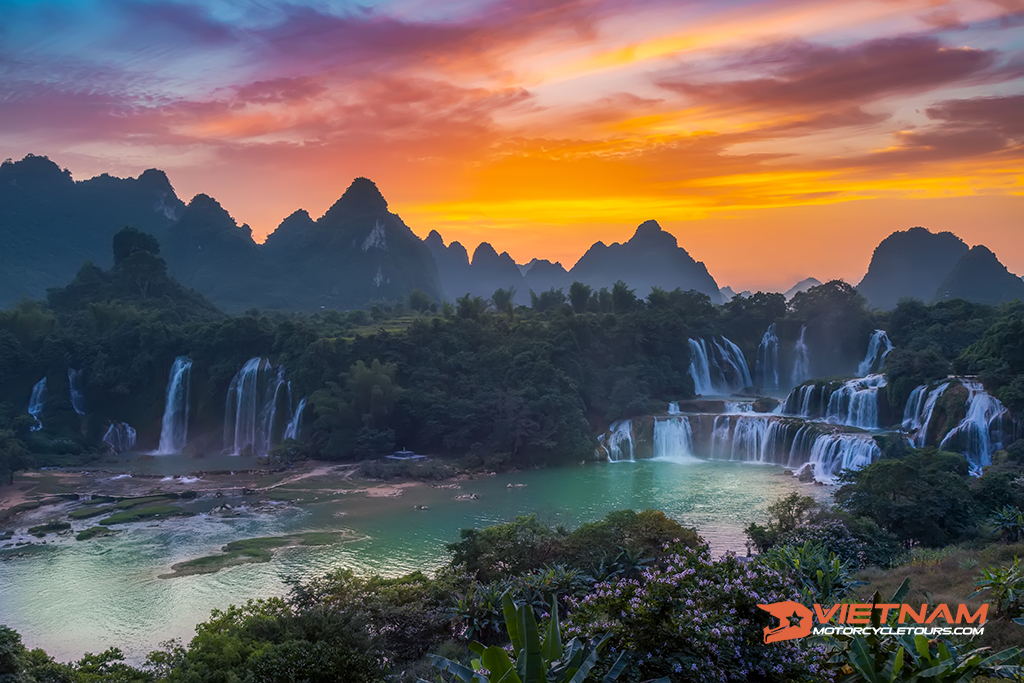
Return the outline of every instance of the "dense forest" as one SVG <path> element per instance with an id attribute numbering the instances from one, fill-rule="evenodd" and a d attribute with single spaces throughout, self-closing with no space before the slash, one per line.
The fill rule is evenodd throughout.
<path id="1" fill-rule="evenodd" d="M 872 312 L 854 288 L 837 280 L 796 295 L 789 304 L 781 294 L 758 293 L 715 306 L 703 293 L 654 290 L 643 300 L 623 283 L 596 291 L 583 284 L 531 294 L 531 306 L 514 306 L 514 292 L 499 289 L 488 299 L 466 295 L 452 304 L 437 302 L 416 291 L 404 302 L 382 302 L 364 309 L 303 314 L 252 312 L 230 317 L 168 275 L 155 238 L 127 228 L 114 236 L 114 266 L 107 271 L 87 262 L 68 286 L 50 290 L 46 301 L 26 301 L 0 314 L 0 431 L 5 471 L 45 462 L 83 462 L 100 457 L 107 447 L 101 439 L 113 422 L 133 425 L 141 448 L 157 447 L 169 373 L 177 357 L 191 358 L 189 449 L 195 452 L 222 452 L 227 398 L 233 379 L 250 358 L 263 358 L 287 380 L 292 409 L 300 396 L 306 398 L 300 433 L 281 448 L 288 456 L 341 460 L 365 458 L 403 448 L 425 453 L 467 456 L 478 463 L 534 465 L 592 457 L 596 435 L 617 419 L 664 410 L 667 403 L 695 396 L 688 340 L 725 335 L 752 364 L 766 329 L 773 325 L 782 349 L 800 340 L 813 350 L 807 377 L 849 376 L 865 353 L 872 330 L 884 327 L 896 348 L 884 358 L 893 424 L 914 387 L 953 373 L 977 374 L 984 386 L 1018 416 L 1024 411 L 1024 307 L 1018 302 L 993 306 L 950 300 L 931 305 L 906 299 L 889 312 Z M 48 399 L 38 421 L 25 409 L 40 378 L 45 378 Z M 755 396 L 760 387 L 748 385 L 740 391 Z M 73 380 L 80 403 L 71 402 Z"/>

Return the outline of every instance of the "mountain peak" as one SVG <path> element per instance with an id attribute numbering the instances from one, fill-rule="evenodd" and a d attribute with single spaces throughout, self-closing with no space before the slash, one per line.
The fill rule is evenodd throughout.
<path id="1" fill-rule="evenodd" d="M 328 214 L 338 210 L 348 213 L 366 214 L 367 213 L 386 212 L 388 207 L 387 202 L 373 181 L 363 177 L 356 177 L 338 201 L 328 210 Z"/>
<path id="2" fill-rule="evenodd" d="M 646 220 L 638 226 L 633 236 L 629 241 L 630 243 L 639 242 L 651 243 L 656 241 L 668 243 L 670 241 L 673 247 L 677 246 L 677 239 L 669 233 L 663 230 L 660 225 L 656 220 Z"/>

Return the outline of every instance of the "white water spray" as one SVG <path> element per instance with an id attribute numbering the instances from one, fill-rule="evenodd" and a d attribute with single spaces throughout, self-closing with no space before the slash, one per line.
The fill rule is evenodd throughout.
<path id="1" fill-rule="evenodd" d="M 805 341 L 806 325 L 802 325 L 799 337 L 795 345 L 794 358 L 794 364 L 791 376 L 791 382 L 794 387 L 799 385 L 811 378 L 809 355 L 809 349 Z"/>
<path id="2" fill-rule="evenodd" d="M 190 374 L 192 362 L 187 356 L 178 356 L 170 370 L 159 444 L 156 454 L 172 454 L 182 452 L 187 443 L 189 412 Z"/>
<path id="3" fill-rule="evenodd" d="M 34 385 L 27 410 L 29 414 L 33 417 L 36 423 L 31 429 L 31 431 L 37 431 L 42 428 L 41 417 L 47 398 L 47 383 L 46 376 Z"/>
<path id="4" fill-rule="evenodd" d="M 876 329 L 870 337 L 868 348 L 864 360 L 858 365 L 858 376 L 864 377 L 873 372 L 880 372 L 884 364 L 884 359 L 894 348 L 887 336 L 886 332 L 880 329 Z"/>
<path id="5" fill-rule="evenodd" d="M 67 372 L 68 376 L 70 391 L 70 400 L 73 408 L 77 414 L 81 416 L 85 415 L 85 402 L 84 393 L 82 385 L 82 378 L 83 370 L 68 368 Z"/>
<path id="6" fill-rule="evenodd" d="M 779 389 L 778 359 L 778 338 L 776 332 L 776 323 L 772 322 L 766 330 L 758 347 L 755 368 L 755 374 L 762 389 Z"/>
<path id="7" fill-rule="evenodd" d="M 114 453 L 121 453 L 129 451 L 134 447 L 137 441 L 137 437 L 136 430 L 126 423 L 122 422 L 112 422 L 109 426 L 104 435 L 102 440 L 109 446 Z"/>

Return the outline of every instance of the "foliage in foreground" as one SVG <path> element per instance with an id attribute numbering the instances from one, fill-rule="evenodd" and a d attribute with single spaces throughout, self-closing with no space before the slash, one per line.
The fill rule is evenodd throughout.
<path id="1" fill-rule="evenodd" d="M 151 654 L 142 669 L 127 665 L 117 650 L 87 656 L 77 663 L 59 664 L 40 651 L 26 651 L 15 632 L 0 628 L 0 679 L 5 683 L 90 683 L 103 680 L 130 683 L 242 683 L 264 681 L 407 681 L 437 677 L 433 662 L 462 680 L 549 681 L 616 680 L 633 683 L 667 676 L 670 680 L 738 683 L 742 681 L 965 681 L 975 674 L 1009 675 L 1022 663 L 1015 649 L 993 656 L 954 638 L 923 641 L 890 637 L 830 637 L 763 644 L 763 632 L 775 619 L 757 605 L 792 600 L 804 603 L 854 599 L 851 564 L 821 542 L 781 543 L 757 558 L 713 557 L 698 536 L 656 511 L 621 511 L 571 531 L 549 527 L 533 516 L 466 534 L 452 546 L 452 560 L 432 577 L 419 573 L 395 578 L 361 577 L 343 569 L 293 587 L 288 597 L 255 601 L 212 614 L 188 644 L 172 643 Z M 1017 629 L 1022 591 L 1019 564 L 983 569 L 977 586 L 997 604 L 992 624 Z M 784 516 L 802 504 L 783 501 L 774 508 Z M 499 558 L 517 559 L 514 567 Z"/>

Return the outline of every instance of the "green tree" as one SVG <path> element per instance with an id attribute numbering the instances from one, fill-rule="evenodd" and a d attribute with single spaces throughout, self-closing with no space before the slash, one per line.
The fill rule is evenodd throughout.
<path id="1" fill-rule="evenodd" d="M 845 472 L 842 476 L 844 484 L 835 497 L 838 504 L 852 514 L 871 518 L 881 527 L 888 530 L 906 545 L 920 544 L 931 547 L 939 547 L 963 540 L 976 534 L 976 505 L 968 485 L 968 462 L 962 455 L 928 449 L 920 449 L 903 458 L 879 460 L 859 470 Z"/>
<path id="2" fill-rule="evenodd" d="M 33 463 L 28 450 L 21 440 L 17 438 L 13 430 L 3 429 L 0 433 L 0 484 L 13 484 L 14 472 L 31 467 Z"/>
<path id="3" fill-rule="evenodd" d="M 617 314 L 621 314 L 629 312 L 638 306 L 638 301 L 634 289 L 629 288 L 624 281 L 620 280 L 614 283 L 611 294 L 612 304 L 612 310 Z"/>
<path id="4" fill-rule="evenodd" d="M 421 313 L 429 309 L 432 302 L 429 296 L 421 290 L 417 288 L 410 293 L 408 298 L 410 309 Z"/>
<path id="5" fill-rule="evenodd" d="M 587 285 L 575 280 L 571 285 L 569 291 L 569 301 L 575 313 L 581 314 L 586 312 L 592 295 L 592 289 Z"/>
<path id="6" fill-rule="evenodd" d="M 507 313 L 511 316 L 513 308 L 513 303 L 516 292 L 516 287 L 510 287 L 506 289 L 500 288 L 495 290 L 491 298 L 491 302 L 498 313 Z"/>
<path id="7" fill-rule="evenodd" d="M 365 427 L 380 429 L 386 427 L 395 404 L 402 394 L 402 389 L 395 384 L 397 366 L 393 364 L 383 365 L 375 358 L 368 367 L 363 361 L 357 361 L 349 371 L 348 389 L 352 397 L 352 408 Z"/>

